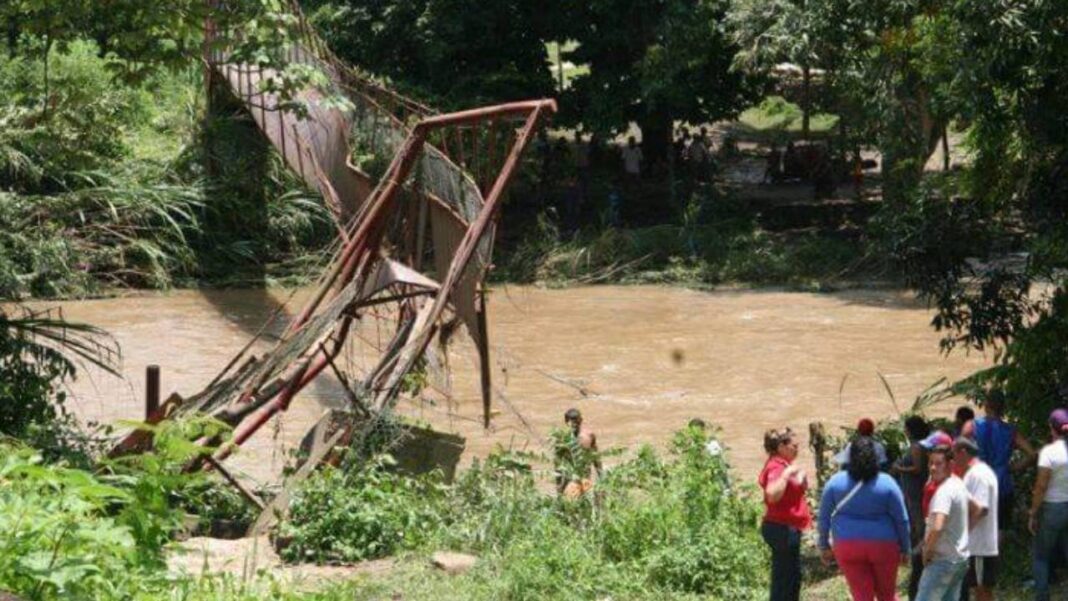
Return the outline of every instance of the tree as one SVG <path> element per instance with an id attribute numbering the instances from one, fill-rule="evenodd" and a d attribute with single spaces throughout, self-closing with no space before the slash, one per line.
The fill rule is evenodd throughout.
<path id="1" fill-rule="evenodd" d="M 209 22 L 220 32 L 241 32 L 241 36 L 222 36 L 235 62 L 247 62 L 278 73 L 277 77 L 266 82 L 285 104 L 294 97 L 297 90 L 315 84 L 326 91 L 324 74 L 311 72 L 302 65 L 290 65 L 287 50 L 299 37 L 299 24 L 286 0 L 236 0 L 220 3 L 197 0 L 172 0 L 168 2 L 145 2 L 141 0 L 111 0 L 105 3 L 86 0 L 10 0 L 0 4 L 0 29 L 7 30 L 9 52 L 39 53 L 43 56 L 45 91 L 41 106 L 48 106 L 48 58 L 53 49 L 64 53 L 74 40 L 94 40 L 116 79 L 128 84 L 141 84 L 161 69 L 179 70 L 201 63 L 205 47 L 205 27 Z"/>
<path id="2" fill-rule="evenodd" d="M 564 105 L 565 118 L 601 133 L 618 133 L 625 130 L 630 122 L 636 122 L 641 130 L 645 155 L 651 162 L 663 158 L 670 144 L 674 120 L 701 123 L 726 118 L 740 110 L 751 95 L 752 87 L 742 74 L 730 68 L 736 48 L 729 38 L 725 26 L 727 0 L 595 0 L 569 10 L 571 29 L 565 33 L 579 44 L 564 56 L 573 62 L 589 66 L 589 73 L 577 77 Z"/>
<path id="3" fill-rule="evenodd" d="M 958 117 L 970 125 L 969 140 L 974 162 L 960 178 L 926 180 L 893 215 L 883 215 L 889 252 L 902 264 L 909 283 L 930 300 L 937 312 L 932 325 L 944 333 L 943 348 L 995 348 L 997 364 L 972 378 L 976 386 L 1004 388 L 1010 395 L 1009 409 L 1033 435 L 1045 435 L 1045 420 L 1051 408 L 1068 403 L 1068 258 L 1068 122 L 1063 99 L 1068 96 L 1068 39 L 1062 34 L 1068 24 L 1068 3 L 1036 0 L 991 3 L 978 0 L 961 0 L 941 6 L 941 27 L 954 33 L 939 40 L 950 47 L 926 54 L 930 71 L 953 74 L 942 88 Z"/>
<path id="4" fill-rule="evenodd" d="M 954 24 L 942 2 L 921 0 L 863 3 L 840 0 L 740 0 L 732 10 L 731 21 L 735 38 L 742 48 L 737 59 L 738 66 L 752 70 L 766 70 L 779 61 L 797 62 L 806 70 L 814 66 L 826 71 L 824 106 L 840 115 L 840 127 L 848 128 L 849 143 L 876 142 L 883 156 L 884 198 L 901 203 L 919 183 L 925 165 L 950 119 L 955 115 L 952 66 L 962 50 Z M 805 90 L 801 103 L 811 105 L 811 95 Z"/>
<path id="5" fill-rule="evenodd" d="M 307 3 L 313 19 L 334 51 L 342 58 L 376 75 L 392 79 L 397 86 L 445 109 L 468 108 L 475 105 L 551 95 L 553 87 L 545 44 L 551 34 L 554 8 L 517 0 L 482 2 L 470 0 L 332 0 Z"/>

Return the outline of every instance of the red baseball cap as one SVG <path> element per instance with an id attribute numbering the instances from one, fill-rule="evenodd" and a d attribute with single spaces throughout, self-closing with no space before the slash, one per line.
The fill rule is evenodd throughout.
<path id="1" fill-rule="evenodd" d="M 857 425 L 857 431 L 860 435 L 867 436 L 873 436 L 875 427 L 874 423 L 871 419 L 867 418 L 862 418 Z"/>

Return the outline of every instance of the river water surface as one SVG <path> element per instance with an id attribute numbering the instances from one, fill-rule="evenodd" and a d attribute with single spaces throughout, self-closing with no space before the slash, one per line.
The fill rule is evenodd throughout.
<path id="1" fill-rule="evenodd" d="M 578 406 L 604 447 L 631 447 L 643 443 L 662 445 L 691 418 L 699 417 L 720 427 L 734 467 L 747 479 L 763 460 L 761 433 L 769 427 L 787 425 L 806 434 L 810 420 L 849 425 L 865 415 L 878 419 L 895 411 L 878 375 L 886 377 L 901 409 L 936 379 L 961 377 L 988 364 L 990 358 L 981 354 L 941 356 L 929 311 L 905 291 L 868 290 L 826 294 L 767 291 L 695 291 L 675 288 L 598 286 L 556 290 L 509 286 L 492 290 L 490 324 L 498 397 L 492 430 L 482 430 L 475 353 L 468 339 L 459 335 L 453 347 L 451 400 L 433 405 L 404 403 L 400 411 L 467 437 L 467 458 L 484 455 L 499 444 L 541 452 L 549 429 L 561 424 L 564 410 Z M 114 335 L 123 349 L 125 381 L 85 369 L 73 386 L 72 408 L 84 419 L 105 422 L 142 417 L 145 366 L 161 365 L 164 397 L 174 390 L 186 396 L 202 388 L 258 330 L 290 293 L 282 290 L 237 290 L 233 291 L 179 291 L 167 294 L 62 303 L 66 318 L 98 325 Z M 284 455 L 326 408 L 344 406 L 344 397 L 328 375 L 297 399 L 282 419 L 260 431 L 231 462 L 238 470 L 259 481 L 272 479 L 284 463 Z"/>

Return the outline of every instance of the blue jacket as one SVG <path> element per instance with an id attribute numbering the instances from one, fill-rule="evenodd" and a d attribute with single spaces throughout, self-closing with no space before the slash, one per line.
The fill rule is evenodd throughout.
<path id="1" fill-rule="evenodd" d="M 902 553 L 910 552 L 910 525 L 902 493 L 897 483 L 888 474 L 880 473 L 873 479 L 863 484 L 857 493 L 845 503 L 832 521 L 831 517 L 840 501 L 848 496 L 856 482 L 843 470 L 831 478 L 824 488 L 820 505 L 818 524 L 820 548 L 829 548 L 828 534 L 832 534 L 835 541 L 853 540 L 897 542 Z"/>

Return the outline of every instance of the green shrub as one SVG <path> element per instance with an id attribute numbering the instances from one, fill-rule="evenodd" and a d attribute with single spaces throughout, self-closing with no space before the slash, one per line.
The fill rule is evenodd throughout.
<path id="1" fill-rule="evenodd" d="M 159 553 L 159 548 L 151 549 L 139 548 L 134 533 L 128 524 L 130 513 L 141 513 L 135 496 L 117 486 L 110 485 L 84 471 L 43 464 L 41 456 L 33 450 L 0 443 L 0 556 L 0 590 L 8 590 L 32 599 L 85 599 L 108 598 L 126 585 L 149 555 Z M 122 508 L 116 516 L 116 507 Z"/>
<path id="2" fill-rule="evenodd" d="M 433 477 L 412 478 L 387 471 L 390 461 L 386 456 L 381 456 L 365 468 L 345 470 L 327 467 L 308 480 L 292 498 L 289 519 L 279 528 L 278 535 L 286 543 L 280 555 L 289 561 L 350 562 L 390 555 L 399 550 L 416 547 L 438 522 L 437 501 L 441 496 L 439 485 Z"/>

